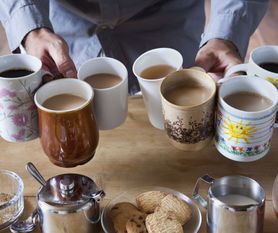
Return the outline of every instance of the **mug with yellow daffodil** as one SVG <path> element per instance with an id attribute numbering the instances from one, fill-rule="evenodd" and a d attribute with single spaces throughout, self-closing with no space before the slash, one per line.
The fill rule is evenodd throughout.
<path id="1" fill-rule="evenodd" d="M 271 144 L 271 140 L 274 128 L 275 117 L 278 106 L 278 93 L 276 88 L 269 82 L 261 78 L 253 76 L 237 76 L 228 80 L 227 80 L 220 86 L 218 94 L 218 103 L 216 117 L 216 125 L 215 144 L 218 151 L 223 155 L 231 160 L 243 162 L 249 162 L 257 160 L 266 155 L 270 148 Z M 238 107 L 243 100 L 238 97 L 239 105 L 228 101 L 229 96 L 239 96 L 243 93 L 247 93 L 261 97 L 268 101 L 267 105 L 251 109 L 243 109 Z M 254 101 L 250 101 L 250 104 L 256 105 L 257 103 L 261 105 L 261 103 Z"/>

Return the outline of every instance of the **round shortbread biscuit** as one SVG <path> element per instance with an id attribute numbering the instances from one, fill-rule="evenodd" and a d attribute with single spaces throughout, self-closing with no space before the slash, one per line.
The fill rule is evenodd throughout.
<path id="1" fill-rule="evenodd" d="M 192 215 L 192 211 L 190 206 L 185 202 L 174 195 L 172 194 L 168 194 L 167 196 L 162 199 L 159 205 L 155 210 L 156 211 L 162 211 L 167 213 L 168 212 L 172 212 L 176 215 L 176 219 L 183 225 L 190 219 Z"/>
<path id="2" fill-rule="evenodd" d="M 163 192 L 159 191 L 150 191 L 139 194 L 136 198 L 136 201 L 138 208 L 148 214 L 153 213 L 155 209 L 160 203 L 163 198 L 167 195 Z"/>
<path id="3" fill-rule="evenodd" d="M 126 202 L 120 202 L 122 203 L 118 203 L 111 208 L 109 215 L 112 221 L 114 229 L 116 233 L 126 233 L 126 225 L 129 219 L 132 218 L 139 218 L 141 217 L 145 219 L 146 215 L 146 214 L 138 210 L 137 207 L 130 203 Z"/>
<path id="4" fill-rule="evenodd" d="M 126 225 L 126 229 L 127 233 L 148 233 L 145 224 L 145 220 L 146 216 L 138 216 L 136 217 L 132 217 L 127 221 Z"/>
<path id="5" fill-rule="evenodd" d="M 146 226 L 148 233 L 182 233 L 184 232 L 181 224 L 176 218 L 174 214 L 170 212 L 157 211 L 152 214 L 148 215 L 146 219 Z"/>

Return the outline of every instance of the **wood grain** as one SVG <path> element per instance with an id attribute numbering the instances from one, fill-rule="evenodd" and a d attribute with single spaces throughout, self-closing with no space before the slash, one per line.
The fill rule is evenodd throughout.
<path id="1" fill-rule="evenodd" d="M 215 178 L 227 175 L 244 175 L 252 178 L 256 180 L 264 187 L 267 197 L 267 201 L 265 221 L 265 232 L 270 233 L 277 232 L 277 221 L 272 210 L 271 195 L 272 184 L 277 173 L 278 154 L 278 132 L 276 131 L 274 135 L 272 147 L 268 155 L 258 161 L 250 163 L 240 163 L 228 160 L 219 154 L 213 145 L 211 145 L 199 152 L 186 152 L 176 149 L 170 145 L 164 132 L 153 128 L 148 121 L 142 98 L 140 97 L 131 97 L 129 100 L 129 111 L 127 121 L 121 126 L 113 130 L 105 131 L 101 131 L 100 136 L 100 143 L 95 156 L 90 162 L 85 165 L 69 169 L 60 168 L 51 164 L 42 150 L 38 139 L 29 142 L 19 143 L 10 143 L 0 140 L 0 168 L 3 168 L 14 171 L 22 177 L 25 185 L 25 195 L 29 204 L 27 205 L 26 212 L 31 213 L 34 205 L 36 193 L 39 187 L 38 183 L 25 171 L 25 164 L 29 161 L 33 162 L 41 172 L 45 178 L 49 178 L 58 174 L 73 172 L 82 174 L 91 177 L 97 181 L 107 193 L 106 201 L 112 199 L 120 193 L 131 188 L 149 185 L 163 186 L 177 190 L 191 197 L 193 188 L 198 177 L 204 174 L 209 174 Z M 200 232 L 205 233 L 206 225 L 204 219 Z M 205 195 L 207 187 L 201 187 L 201 192 Z"/>

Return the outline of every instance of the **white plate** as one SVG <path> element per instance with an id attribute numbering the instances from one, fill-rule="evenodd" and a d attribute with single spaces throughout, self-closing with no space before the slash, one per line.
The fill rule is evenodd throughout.
<path id="1" fill-rule="evenodd" d="M 135 204 L 136 204 L 135 200 L 136 196 L 144 192 L 151 191 L 160 191 L 173 194 L 179 198 L 187 203 L 191 207 L 192 211 L 192 218 L 184 225 L 183 230 L 184 228 L 184 233 L 197 233 L 200 228 L 202 220 L 201 212 L 200 211 L 196 204 L 187 196 L 177 191 L 168 188 L 153 186 L 149 186 L 145 187 L 135 188 L 121 194 L 110 201 L 104 209 L 102 213 L 101 220 L 102 227 L 105 233 L 115 233 L 114 228 L 113 230 L 113 225 L 109 216 L 109 213 L 111 209 L 116 203 L 123 202 L 129 202 Z"/>

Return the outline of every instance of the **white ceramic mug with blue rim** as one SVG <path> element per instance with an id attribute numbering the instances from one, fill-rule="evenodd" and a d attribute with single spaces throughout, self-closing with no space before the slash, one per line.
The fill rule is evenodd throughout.
<path id="1" fill-rule="evenodd" d="M 271 140 L 274 128 L 275 117 L 278 105 L 278 94 L 274 85 L 267 81 L 258 77 L 246 76 L 238 76 L 224 82 L 219 88 L 218 99 L 218 105 L 216 117 L 216 127 L 215 144 L 218 151 L 226 157 L 232 160 L 243 162 L 248 162 L 257 160 L 266 155 L 270 148 L 271 144 Z M 268 98 L 272 101 L 272 105 L 264 110 L 253 112 L 242 111 L 229 105 L 224 99 L 227 96 L 239 92 L 248 92 L 255 93 Z"/>

